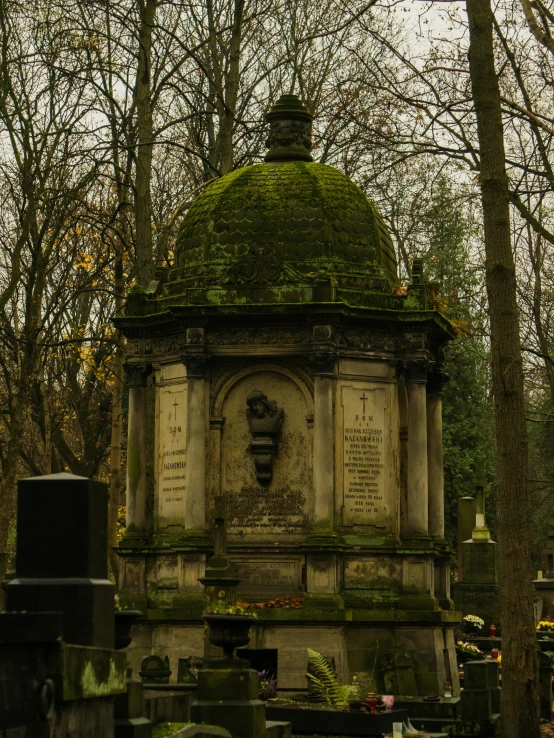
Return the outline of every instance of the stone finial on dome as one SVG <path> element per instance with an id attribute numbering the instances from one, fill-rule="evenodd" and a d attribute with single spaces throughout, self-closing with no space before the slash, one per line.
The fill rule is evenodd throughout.
<path id="1" fill-rule="evenodd" d="M 308 111 L 297 95 L 290 94 L 281 96 L 265 117 L 270 125 L 269 135 L 266 144 L 269 150 L 265 157 L 265 162 L 284 161 L 313 161 L 310 151 L 312 147 L 311 138 L 311 130 L 313 117 Z"/>

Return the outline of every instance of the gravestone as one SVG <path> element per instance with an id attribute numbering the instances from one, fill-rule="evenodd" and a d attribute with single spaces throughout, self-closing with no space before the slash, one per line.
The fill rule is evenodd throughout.
<path id="1" fill-rule="evenodd" d="M 113 585 L 107 579 L 107 485 L 66 474 L 19 480 L 17 503 L 17 550 L 15 575 L 5 585 L 7 607 L 14 612 L 0 613 L 0 725 L 11 734 L 45 738 L 49 735 L 83 738 L 114 735 L 114 698 L 126 692 L 126 655 L 114 649 L 114 610 Z"/>
<path id="2" fill-rule="evenodd" d="M 468 540 L 472 537 L 472 533 L 475 526 L 476 515 L 475 498 L 467 496 L 458 499 L 457 512 L 458 516 L 457 525 L 457 545 L 458 555 L 457 582 L 463 581 L 463 563 L 462 558 L 464 541 Z"/>
<path id="3" fill-rule="evenodd" d="M 144 682 L 156 684 L 168 684 L 171 673 L 169 666 L 169 659 L 166 655 L 164 659 L 159 656 L 153 655 L 147 657 L 142 661 L 141 668 L 139 675 Z"/>
<path id="4" fill-rule="evenodd" d="M 22 611 L 61 611 L 63 615 L 63 628 L 64 640 L 69 643 L 114 649 L 114 587 L 107 577 L 107 517 L 108 490 L 105 484 L 82 477 L 62 473 L 20 480 L 18 484 L 17 515 L 17 543 L 15 575 L 5 586 L 6 609 Z"/>
<path id="5" fill-rule="evenodd" d="M 482 465 L 476 465 L 476 473 L 474 481 L 476 491 L 475 504 L 475 516 L 471 539 L 462 542 L 462 577 L 453 587 L 453 595 L 456 606 L 464 615 L 474 614 L 484 619 L 484 635 L 488 634 L 489 627 L 493 623 L 498 629 L 501 625 L 500 618 L 500 608 L 498 595 L 497 544 L 491 540 L 485 517 L 485 483 Z"/>

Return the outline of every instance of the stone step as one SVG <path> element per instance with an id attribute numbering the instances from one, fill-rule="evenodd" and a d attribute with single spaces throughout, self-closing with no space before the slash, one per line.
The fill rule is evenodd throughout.
<path id="1" fill-rule="evenodd" d="M 275 721 L 266 721 L 267 738 L 291 738 L 292 734 L 291 723 L 287 722 Z"/>

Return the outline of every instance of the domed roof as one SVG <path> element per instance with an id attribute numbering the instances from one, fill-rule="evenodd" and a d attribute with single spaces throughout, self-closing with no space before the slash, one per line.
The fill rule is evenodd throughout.
<path id="1" fill-rule="evenodd" d="M 331 278 L 338 287 L 348 290 L 391 293 L 392 284 L 397 281 L 396 256 L 389 232 L 376 207 L 353 182 L 336 168 L 311 161 L 309 152 L 311 117 L 295 96 L 284 96 L 267 116 L 272 126 L 269 138 L 270 150 L 264 163 L 238 169 L 218 179 L 206 187 L 190 207 L 183 221 L 176 245 L 175 264 L 171 274 L 168 292 L 176 294 L 188 287 L 200 288 L 212 285 L 292 283 L 308 279 Z"/>

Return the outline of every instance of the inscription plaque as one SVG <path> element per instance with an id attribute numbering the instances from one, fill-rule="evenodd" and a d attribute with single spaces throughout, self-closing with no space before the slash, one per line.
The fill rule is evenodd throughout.
<path id="1" fill-rule="evenodd" d="M 229 531 L 241 537 L 249 532 L 266 533 L 277 532 L 287 534 L 302 533 L 304 528 L 304 509 L 305 499 L 303 494 L 288 487 L 279 487 L 271 488 L 255 486 L 243 486 L 239 491 L 227 493 L 229 518 Z"/>
<path id="2" fill-rule="evenodd" d="M 343 421 L 343 469 L 344 525 L 372 525 L 383 528 L 388 524 L 389 510 L 386 501 L 385 476 L 385 388 L 342 386 Z"/>
<path id="3" fill-rule="evenodd" d="M 260 594 L 267 591 L 273 595 L 278 594 L 293 594 L 303 590 L 302 577 L 302 564 L 300 560 L 278 560 L 274 559 L 253 561 L 249 560 L 234 560 L 237 573 L 237 577 L 242 579 L 237 591 L 246 594 Z"/>
<path id="4" fill-rule="evenodd" d="M 186 385 L 181 384 L 160 387 L 159 434 L 160 440 L 158 474 L 159 514 L 161 523 L 184 524 L 184 512 L 186 465 L 186 412 L 187 394 Z"/>

